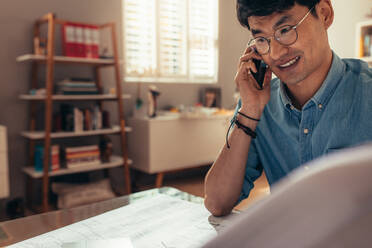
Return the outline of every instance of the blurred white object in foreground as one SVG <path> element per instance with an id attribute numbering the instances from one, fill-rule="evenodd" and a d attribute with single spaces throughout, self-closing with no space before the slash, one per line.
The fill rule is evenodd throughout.
<path id="1" fill-rule="evenodd" d="M 206 248 L 231 247 L 263 247 L 267 248 L 276 247 L 325 247 L 329 248 L 348 247 L 371 247 L 372 239 L 372 144 L 355 148 L 347 149 L 316 160 L 298 169 L 292 173 L 273 188 L 271 196 L 254 205 L 239 217 L 236 222 L 222 232 L 205 246 Z"/>

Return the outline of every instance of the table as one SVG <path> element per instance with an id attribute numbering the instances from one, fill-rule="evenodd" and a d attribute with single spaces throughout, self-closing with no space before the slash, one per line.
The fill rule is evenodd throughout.
<path id="1" fill-rule="evenodd" d="M 108 215 L 117 211 L 128 211 L 132 211 L 135 221 L 140 223 L 133 224 L 130 220 L 120 220 L 120 227 L 117 229 L 128 230 L 133 230 L 137 227 L 142 225 L 145 229 L 141 231 L 142 233 L 125 233 L 131 240 L 135 240 L 134 236 L 145 236 L 141 240 L 133 241 L 134 247 L 146 247 L 142 245 L 151 241 L 151 247 L 165 247 L 157 245 L 165 236 L 174 236 L 178 238 L 176 233 L 172 231 L 172 235 L 161 233 L 160 225 L 155 221 L 164 221 L 162 220 L 155 220 L 157 214 L 153 214 L 154 220 L 148 221 L 141 219 L 148 210 L 138 210 L 141 208 L 146 209 L 144 205 L 151 205 L 152 200 L 159 202 L 159 200 L 170 199 L 171 205 L 175 205 L 179 204 L 182 215 L 189 216 L 197 212 L 197 215 L 189 218 L 194 218 L 196 228 L 201 231 L 196 232 L 202 236 L 195 239 L 195 246 L 191 245 L 187 246 L 176 246 L 179 247 L 199 247 L 200 240 L 208 240 L 217 234 L 218 227 L 222 222 L 223 218 L 218 218 L 211 216 L 203 206 L 203 198 L 197 197 L 170 187 L 162 187 L 164 188 L 153 189 L 101 202 L 75 208 L 55 211 L 13 220 L 0 223 L 0 246 L 13 244 L 58 229 L 57 231 L 68 228 L 72 229 L 70 224 L 78 225 L 80 223 L 89 222 L 89 228 L 91 228 L 92 223 L 97 222 L 97 217 L 102 217 L 103 219 L 116 218 Z M 165 225 L 178 225 L 171 216 L 175 214 L 178 210 L 165 214 L 170 216 L 166 221 Z M 155 208 L 159 209 L 158 213 L 165 216 L 160 218 L 168 218 L 161 212 L 163 207 L 154 205 L 150 211 L 156 211 Z M 194 232 L 192 225 L 184 225 L 182 229 L 189 230 L 189 232 Z M 160 227 L 148 230 L 152 225 Z M 154 234 L 150 233 L 143 235 L 144 233 L 153 231 Z M 186 210 L 182 205 L 188 204 Z M 130 209 L 131 205 L 135 208 Z M 167 240 L 167 242 L 176 242 Z M 188 234 L 183 233 L 181 236 Z M 106 215 L 99 215 L 104 213 Z M 120 207 L 127 206 L 124 208 Z M 87 218 L 94 217 L 90 219 Z"/>

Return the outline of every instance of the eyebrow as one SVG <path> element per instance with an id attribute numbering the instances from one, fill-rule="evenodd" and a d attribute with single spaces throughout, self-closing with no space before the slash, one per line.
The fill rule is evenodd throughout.
<path id="1" fill-rule="evenodd" d="M 273 27 L 274 29 L 280 26 L 289 20 L 293 19 L 292 18 L 292 16 L 286 15 L 284 16 L 283 16 L 275 23 Z M 256 35 L 264 32 L 260 31 L 262 30 L 257 29 L 251 29 L 252 35 Z"/>

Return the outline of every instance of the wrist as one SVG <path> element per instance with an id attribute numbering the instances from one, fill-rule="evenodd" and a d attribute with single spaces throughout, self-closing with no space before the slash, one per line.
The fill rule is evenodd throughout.
<path id="1" fill-rule="evenodd" d="M 250 108 L 242 107 L 237 111 L 240 112 L 244 115 L 248 116 L 253 119 L 259 120 L 261 116 L 263 111 L 258 108 Z"/>
<path id="2" fill-rule="evenodd" d="M 245 111 L 242 109 L 240 109 L 237 114 L 236 117 L 237 120 L 242 124 L 252 129 L 254 131 L 259 122 L 260 114 L 253 114 L 253 112 L 249 111 Z"/>

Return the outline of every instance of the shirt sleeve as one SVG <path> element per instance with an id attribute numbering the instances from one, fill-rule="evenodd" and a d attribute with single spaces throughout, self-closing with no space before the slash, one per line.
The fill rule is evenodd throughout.
<path id="1" fill-rule="evenodd" d="M 236 204 L 240 203 L 243 200 L 248 197 L 250 192 L 254 186 L 254 181 L 261 176 L 263 170 L 256 147 L 255 140 L 252 140 L 248 154 L 248 156 L 244 178 L 242 189 L 238 200 Z M 240 99 L 236 107 L 233 118 L 232 117 L 231 124 L 235 120 L 237 113 L 241 106 L 241 101 Z"/>

